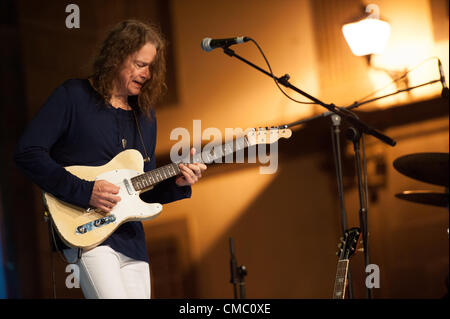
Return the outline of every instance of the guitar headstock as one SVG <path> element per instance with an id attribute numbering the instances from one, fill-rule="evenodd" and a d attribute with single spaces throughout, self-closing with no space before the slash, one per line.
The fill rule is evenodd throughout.
<path id="1" fill-rule="evenodd" d="M 344 237 L 341 242 L 339 246 L 340 246 L 340 248 L 338 252 L 339 260 L 349 259 L 356 251 L 361 235 L 361 231 L 359 227 L 354 227 L 345 231 Z"/>
<path id="2" fill-rule="evenodd" d="M 253 129 L 249 130 L 246 134 L 247 140 L 250 146 L 258 144 L 269 144 L 273 143 L 277 141 L 281 138 L 290 138 L 293 132 L 285 126 L 280 127 L 270 127 Z"/>

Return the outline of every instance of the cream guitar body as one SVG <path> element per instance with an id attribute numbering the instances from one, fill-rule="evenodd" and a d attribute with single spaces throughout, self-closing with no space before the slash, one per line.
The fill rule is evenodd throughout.
<path id="1" fill-rule="evenodd" d="M 146 203 L 140 199 L 139 195 L 143 190 L 135 190 L 130 179 L 143 174 L 143 158 L 138 150 L 126 150 L 117 155 L 108 163 L 102 166 L 93 167 L 85 166 L 70 166 L 65 169 L 78 177 L 89 181 L 100 180 L 105 180 L 120 187 L 119 195 L 121 199 L 109 214 L 93 209 L 87 210 L 62 201 L 48 193 L 44 192 L 44 202 L 57 231 L 61 238 L 68 246 L 89 249 L 101 244 L 106 239 L 122 224 L 129 221 L 139 221 L 152 219 L 162 211 L 162 205 L 158 203 Z M 144 190 L 150 190 L 151 186 Z"/>

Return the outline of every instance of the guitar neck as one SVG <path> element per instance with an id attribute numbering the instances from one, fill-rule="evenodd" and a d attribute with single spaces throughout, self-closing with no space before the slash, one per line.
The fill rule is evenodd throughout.
<path id="1" fill-rule="evenodd" d="M 344 299 L 345 295 L 345 291 L 347 282 L 347 273 L 348 271 L 349 259 L 344 259 L 338 261 L 336 276 L 333 295 L 333 299 Z"/>
<path id="2" fill-rule="evenodd" d="M 213 146 L 209 149 L 205 150 L 201 153 L 195 154 L 192 158 L 185 161 L 175 162 L 147 172 L 132 178 L 131 181 L 133 186 L 136 191 L 146 190 L 159 183 L 180 174 L 179 163 L 211 163 L 216 160 L 240 150 L 244 149 L 249 146 L 246 136 L 234 140 L 220 145 Z"/>

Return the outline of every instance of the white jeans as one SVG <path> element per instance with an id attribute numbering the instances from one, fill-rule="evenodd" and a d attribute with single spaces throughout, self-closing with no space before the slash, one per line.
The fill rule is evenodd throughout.
<path id="1" fill-rule="evenodd" d="M 151 294 L 150 279 L 150 268 L 147 262 L 135 260 L 117 252 L 108 246 L 102 245 L 82 253 L 82 255 L 77 264 L 79 268 L 79 282 L 85 298 L 90 299 L 150 299 Z M 77 253 L 77 249 L 63 250 L 68 262 L 72 262 L 76 259 Z"/>

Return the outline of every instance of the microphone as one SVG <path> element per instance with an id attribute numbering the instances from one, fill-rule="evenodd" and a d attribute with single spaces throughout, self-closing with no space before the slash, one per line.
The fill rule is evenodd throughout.
<path id="1" fill-rule="evenodd" d="M 204 38 L 202 41 L 201 46 L 204 51 L 208 52 L 216 48 L 223 48 L 227 47 L 231 45 L 238 44 L 246 42 L 250 40 L 250 38 L 246 37 L 237 37 L 233 38 L 219 39 Z"/>
<path id="2" fill-rule="evenodd" d="M 442 90 L 441 97 L 445 98 L 448 97 L 449 93 L 449 90 L 445 81 L 445 74 L 443 70 L 441 61 L 439 59 L 438 62 L 439 70 L 441 85 L 442 83 Z"/>

